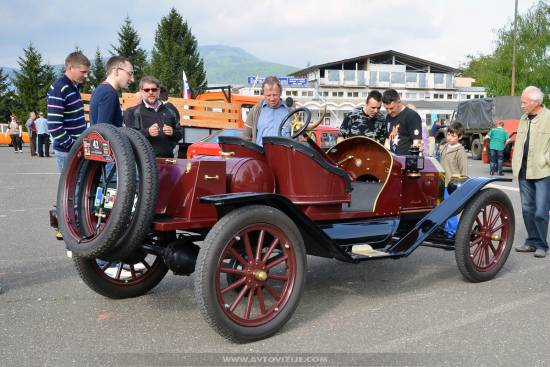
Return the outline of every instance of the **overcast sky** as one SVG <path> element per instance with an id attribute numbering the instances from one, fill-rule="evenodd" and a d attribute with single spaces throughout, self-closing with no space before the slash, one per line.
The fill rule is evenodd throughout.
<path id="1" fill-rule="evenodd" d="M 0 23 L 2 27 L 0 42 L 0 66 L 17 67 L 17 59 L 23 54 L 22 50 L 31 42 L 50 64 L 61 64 L 68 53 L 78 46 L 92 59 L 98 46 L 105 57 L 113 44 L 117 44 L 117 33 L 127 15 L 141 36 L 141 44 L 148 52 L 152 49 L 156 27 L 161 18 L 167 14 L 172 6 L 186 19 L 200 45 L 220 44 L 240 47 L 263 60 L 281 63 L 302 68 L 308 63 L 317 64 L 391 49 L 453 67 L 457 67 L 466 60 L 468 54 L 490 53 L 493 49 L 497 30 L 512 21 L 514 10 L 514 0 L 364 0 L 317 1 L 313 0 L 186 0 L 174 1 L 156 0 L 96 1 L 30 0 L 0 0 Z M 519 12 L 524 13 L 537 1 L 533 0 L 519 0 Z"/>

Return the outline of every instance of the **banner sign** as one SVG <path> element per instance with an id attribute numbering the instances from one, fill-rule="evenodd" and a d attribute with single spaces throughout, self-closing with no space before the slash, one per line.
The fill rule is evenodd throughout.
<path id="1" fill-rule="evenodd" d="M 307 78 L 283 77 L 278 77 L 279 81 L 280 81 L 282 86 L 293 87 L 307 87 Z M 265 79 L 265 77 L 248 76 L 247 81 L 249 86 L 256 84 L 256 86 L 261 86 Z"/>

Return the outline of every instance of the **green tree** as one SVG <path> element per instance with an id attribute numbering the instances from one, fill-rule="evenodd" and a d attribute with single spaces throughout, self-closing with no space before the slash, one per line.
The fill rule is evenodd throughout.
<path id="1" fill-rule="evenodd" d="M 7 121 L 11 112 L 10 109 L 13 104 L 13 92 L 9 90 L 9 85 L 8 76 L 4 74 L 4 69 L 0 68 L 0 121 Z"/>
<path id="2" fill-rule="evenodd" d="M 44 111 L 46 106 L 47 93 L 51 84 L 55 79 L 55 74 L 52 66 L 48 64 L 43 63 L 41 55 L 35 47 L 30 43 L 27 49 L 23 49 L 24 56 L 18 58 L 19 71 L 15 71 L 15 78 L 12 80 L 15 87 L 15 110 L 18 117 L 22 120 L 27 116 L 30 111 Z"/>
<path id="3" fill-rule="evenodd" d="M 105 65 L 102 59 L 102 56 L 99 47 L 96 50 L 95 57 L 90 69 L 88 81 L 85 84 L 83 88 L 83 92 L 89 93 L 97 86 L 106 79 L 106 74 Z"/>
<path id="4" fill-rule="evenodd" d="M 132 92 L 137 91 L 139 81 L 144 74 L 144 69 L 146 66 L 146 51 L 142 48 L 140 48 L 140 42 L 141 40 L 137 32 L 132 25 L 130 18 L 126 17 L 118 33 L 118 46 L 111 45 L 112 49 L 111 54 L 123 56 L 129 59 L 133 65 L 135 82 L 128 88 Z"/>
<path id="5" fill-rule="evenodd" d="M 541 0 L 530 8 L 526 14 L 518 15 L 517 24 L 516 53 L 516 95 L 527 86 L 534 85 L 543 89 L 546 93 L 550 93 L 550 5 Z M 498 30 L 495 50 L 492 54 L 475 56 L 467 55 L 468 60 L 462 74 L 476 79 L 476 85 L 480 85 L 485 87 L 489 95 L 509 95 L 511 90 L 513 29 L 513 22 Z"/>
<path id="6" fill-rule="evenodd" d="M 151 73 L 159 79 L 162 85 L 166 87 L 170 95 L 175 96 L 182 96 L 182 71 L 185 71 L 188 78 L 189 84 L 195 93 L 206 87 L 206 74 L 204 68 L 203 61 L 198 51 L 197 42 L 186 22 L 173 7 L 169 14 L 161 19 L 156 31 L 154 48 L 152 52 L 151 69 Z"/>

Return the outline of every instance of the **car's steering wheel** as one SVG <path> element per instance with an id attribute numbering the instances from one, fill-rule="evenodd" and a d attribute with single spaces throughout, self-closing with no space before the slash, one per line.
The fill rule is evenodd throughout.
<path id="1" fill-rule="evenodd" d="M 291 112 L 284 118 L 279 126 L 278 131 L 278 136 L 283 136 L 282 134 L 283 128 L 287 123 L 290 120 L 299 113 L 305 113 L 305 121 L 291 121 L 291 138 L 294 139 L 301 135 L 307 130 L 308 126 L 311 121 L 311 111 L 305 107 L 301 107 Z M 299 125 L 297 124 L 301 124 L 300 128 L 295 132 L 293 132 L 294 128 Z"/>

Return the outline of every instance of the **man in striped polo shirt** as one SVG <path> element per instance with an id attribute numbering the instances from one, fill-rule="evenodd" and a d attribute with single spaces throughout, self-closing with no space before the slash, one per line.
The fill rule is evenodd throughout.
<path id="1" fill-rule="evenodd" d="M 53 149 L 56 157 L 56 161 L 58 172 L 61 173 L 65 164 L 69 151 L 77 138 L 87 127 L 84 115 L 84 107 L 79 90 L 79 86 L 85 82 L 87 78 L 90 66 L 90 62 L 88 58 L 80 52 L 73 52 L 66 57 L 65 64 L 65 74 L 51 85 L 49 92 L 47 104 L 48 114 L 48 128 L 49 132 L 53 138 Z"/>

